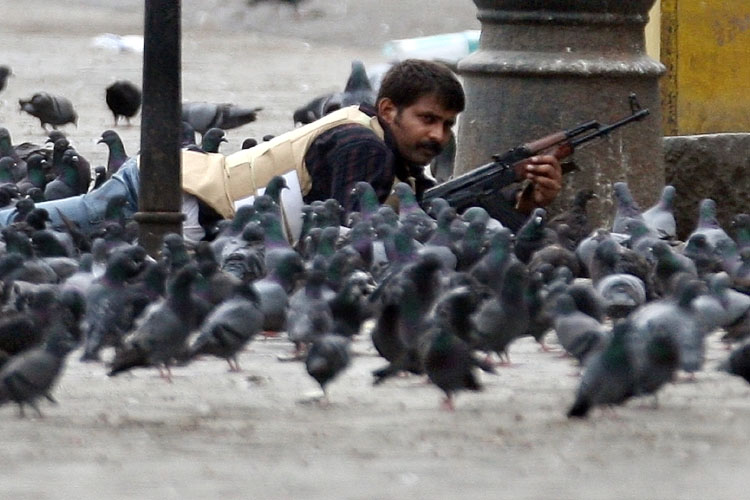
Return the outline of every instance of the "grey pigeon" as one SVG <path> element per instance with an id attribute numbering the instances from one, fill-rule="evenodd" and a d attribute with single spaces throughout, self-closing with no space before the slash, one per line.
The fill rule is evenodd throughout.
<path id="1" fill-rule="evenodd" d="M 661 325 L 655 326 L 647 325 L 645 329 L 632 329 L 627 339 L 630 358 L 634 373 L 635 395 L 641 396 L 654 394 L 655 398 L 657 391 L 665 384 L 672 381 L 680 365 L 680 350 L 678 342 L 668 329 Z"/>
<path id="2" fill-rule="evenodd" d="M 325 267 L 322 259 L 316 259 L 312 269 L 308 272 L 305 284 L 290 296 L 287 317 L 286 330 L 289 338 L 295 345 L 295 354 L 299 356 L 306 352 L 308 345 L 318 336 L 330 331 L 333 326 L 333 318 L 328 302 L 334 297 L 334 292 L 326 286 Z"/>
<path id="3" fill-rule="evenodd" d="M 546 227 L 547 213 L 545 209 L 541 208 L 535 208 L 517 232 L 514 247 L 515 254 L 521 262 L 529 263 L 534 253 L 538 250 L 552 244 L 558 243 L 557 234 L 551 229 Z"/>
<path id="4" fill-rule="evenodd" d="M 429 322 L 429 312 L 440 292 L 439 281 L 441 266 L 439 259 L 429 255 L 421 257 L 381 284 L 379 289 L 374 292 L 373 297 L 381 296 L 381 309 L 375 326 L 371 334 L 373 344 L 378 352 L 388 361 L 389 365 L 374 372 L 375 384 L 379 384 L 391 376 L 401 371 L 419 374 L 423 372 L 420 351 L 420 344 Z"/>
<path id="5" fill-rule="evenodd" d="M 81 361 L 98 361 L 101 348 L 108 346 L 120 346 L 123 337 L 130 327 L 132 318 L 128 318 L 130 296 L 128 280 L 136 276 L 140 269 L 136 250 L 127 250 L 123 249 L 112 254 L 108 259 L 104 275 L 97 279 L 89 286 L 84 295 L 86 303 L 84 352 Z"/>
<path id="6" fill-rule="evenodd" d="M 604 405 L 620 405 L 634 395 L 635 389 L 633 366 L 629 357 L 627 347 L 627 336 L 633 325 L 626 320 L 619 322 L 614 326 L 611 339 L 603 350 L 592 357 L 585 370 L 578 389 L 575 401 L 567 413 L 568 417 L 585 418 L 592 407 Z"/>
<path id="7" fill-rule="evenodd" d="M 259 107 L 251 108 L 242 107 L 234 104 L 226 103 L 219 104 L 204 102 L 184 102 L 182 105 L 182 120 L 190 124 L 195 131 L 203 134 L 211 128 L 216 127 L 227 130 L 241 126 L 256 120 L 257 114 L 262 108 Z"/>
<path id="8" fill-rule="evenodd" d="M 305 268 L 301 257 L 294 251 L 281 257 L 274 267 L 270 269 L 267 276 L 253 283 L 260 300 L 260 308 L 264 315 L 263 330 L 267 332 L 278 332 L 284 330 L 286 326 L 287 312 L 289 297 L 293 290 L 297 280 L 304 275 Z"/>
<path id="9" fill-rule="evenodd" d="M 501 282 L 493 286 L 494 296 L 481 304 L 476 312 L 472 315 L 476 330 L 476 334 L 473 340 L 473 347 L 488 353 L 494 352 L 509 361 L 508 347 L 512 341 L 521 336 L 527 331 L 529 324 L 529 315 L 527 299 L 528 273 L 525 266 L 519 262 L 514 262 L 508 266 Z"/>
<path id="10" fill-rule="evenodd" d="M 225 130 L 215 127 L 210 129 L 202 136 L 201 145 L 202 150 L 207 153 L 218 153 L 221 143 L 227 142 Z"/>
<path id="11" fill-rule="evenodd" d="M 354 60 L 351 64 L 351 71 L 346 84 L 344 91 L 339 93 L 335 93 L 327 99 L 323 107 L 323 115 L 344 107 L 363 104 L 374 105 L 376 96 L 371 85 L 363 62 L 359 60 Z"/>
<path id="12" fill-rule="evenodd" d="M 122 141 L 118 133 L 113 130 L 105 130 L 101 136 L 97 143 L 104 143 L 108 149 L 108 158 L 106 168 L 106 178 L 109 178 L 118 171 L 128 158 Z"/>
<path id="13" fill-rule="evenodd" d="M 704 234 L 712 248 L 717 248 L 721 242 L 724 242 L 732 248 L 736 248 L 736 244 L 720 225 L 717 218 L 717 208 L 716 203 L 713 199 L 705 198 L 700 201 L 699 206 L 699 216 L 696 226 L 690 236 L 697 234 Z"/>
<path id="14" fill-rule="evenodd" d="M 351 71 L 343 92 L 330 92 L 316 97 L 303 106 L 294 110 L 293 119 L 295 125 L 302 125 L 310 123 L 334 111 L 347 106 L 363 104 L 374 105 L 376 96 L 373 90 L 364 65 L 362 61 L 354 60 L 351 65 Z"/>
<path id="15" fill-rule="evenodd" d="M 161 374 L 167 381 L 171 381 L 171 372 L 170 367 L 174 358 L 184 351 L 186 341 L 192 329 L 196 327 L 197 316 L 194 301 L 191 295 L 192 284 L 198 275 L 197 267 L 191 263 L 180 269 L 168 286 L 167 298 L 145 311 L 134 331 L 125 339 L 123 347 L 115 352 L 115 356 L 110 365 L 109 376 L 141 366 L 156 366 Z"/>
<path id="16" fill-rule="evenodd" d="M 488 363 L 477 358 L 469 345 L 457 336 L 454 321 L 459 318 L 451 318 L 452 314 L 446 314 L 464 306 L 465 299 L 472 297 L 463 290 L 455 289 L 459 292 L 444 295 L 436 305 L 436 314 L 433 325 L 427 335 L 429 344 L 423 359 L 424 369 L 430 381 L 445 393 L 444 408 L 454 410 L 453 397 L 454 393 L 460 390 L 467 390 L 478 391 L 482 389 L 481 382 L 476 378 L 475 369 L 479 368 L 490 373 L 494 373 L 494 368 Z"/>
<path id="17" fill-rule="evenodd" d="M 142 100 L 142 93 L 139 87 L 127 80 L 117 80 L 107 87 L 105 93 L 105 98 L 107 105 L 113 114 L 114 120 L 114 125 L 117 126 L 120 117 L 124 117 L 130 126 L 130 119 L 136 115 L 140 108 Z"/>
<path id="18" fill-rule="evenodd" d="M 669 332 L 679 345 L 680 355 L 680 368 L 689 373 L 694 373 L 702 368 L 705 358 L 705 338 L 706 332 L 705 325 L 700 322 L 697 313 L 692 305 L 693 300 L 701 293 L 705 287 L 703 283 L 695 279 L 687 279 L 678 281 L 675 298 L 667 298 L 650 302 L 634 311 L 629 317 L 636 329 L 645 330 L 663 329 Z"/>
<path id="19" fill-rule="evenodd" d="M 202 323 L 199 334 L 191 344 L 188 350 L 188 354 L 190 358 L 205 354 L 216 356 L 227 360 L 231 371 L 240 371 L 237 356 L 239 352 L 254 336 L 260 332 L 263 325 L 263 315 L 259 307 L 259 300 L 255 291 L 250 284 L 243 284 L 238 289 L 236 294 L 216 307 Z"/>
<path id="20" fill-rule="evenodd" d="M 19 181 L 17 183 L 21 196 L 26 196 L 31 188 L 35 187 L 43 190 L 46 185 L 45 170 L 47 165 L 47 161 L 43 155 L 34 153 L 29 156 L 26 161 L 26 167 L 27 171 L 25 176 Z"/>
<path id="21" fill-rule="evenodd" d="M 320 335 L 314 340 L 307 353 L 305 361 L 306 370 L 309 375 L 317 381 L 323 391 L 325 400 L 327 401 L 327 387 L 328 383 L 340 374 L 350 363 L 350 341 L 346 338 L 335 334 L 325 333 Z"/>
<path id="22" fill-rule="evenodd" d="M 63 370 L 67 355 L 75 345 L 61 321 L 50 326 L 51 330 L 45 345 L 34 348 L 7 361 L 0 371 L 0 404 L 10 401 L 15 402 L 19 407 L 20 416 L 24 417 L 24 405 L 30 405 L 41 418 L 42 414 L 36 402 L 41 397 L 47 398 L 50 402 L 55 402 L 51 395 L 52 390 Z"/>
<path id="23" fill-rule="evenodd" d="M 615 205 L 615 213 L 612 227 L 612 231 L 616 233 L 626 233 L 625 224 L 628 218 L 633 218 L 644 221 L 643 216 L 639 207 L 633 198 L 626 182 L 616 182 L 613 186 L 613 193 Z"/>
<path id="24" fill-rule="evenodd" d="M 64 97 L 43 92 L 40 92 L 27 99 L 19 99 L 20 109 L 39 119 L 42 127 L 46 129 L 47 124 L 52 125 L 54 130 L 60 125 L 71 123 L 76 124 L 78 117 L 70 100 Z"/>
<path id="25" fill-rule="evenodd" d="M 603 299 L 603 304 L 607 315 L 611 318 L 623 318 L 640 306 L 646 303 L 646 290 L 643 281 L 639 278 L 631 274 L 623 273 L 615 273 L 607 276 L 597 282 L 596 288 L 598 292 Z"/>
<path id="26" fill-rule="evenodd" d="M 427 214 L 419 205 L 414 192 L 410 185 L 404 182 L 398 182 L 394 187 L 394 192 L 399 201 L 398 210 L 399 221 L 409 232 L 413 238 L 423 244 L 432 234 L 436 227 L 436 221 Z"/>
<path id="27" fill-rule="evenodd" d="M 579 311 L 576 307 L 572 297 L 565 292 L 557 297 L 553 322 L 554 328 L 559 342 L 565 351 L 579 361 L 582 365 L 586 364 L 588 357 L 602 349 L 608 340 L 608 334 L 604 325 L 597 320 Z"/>
<path id="28" fill-rule="evenodd" d="M 659 201 L 654 205 L 642 213 L 643 219 L 648 226 L 658 233 L 661 238 L 671 240 L 676 239 L 677 235 L 676 230 L 676 222 L 673 212 L 674 200 L 676 189 L 671 185 L 665 185 L 662 191 Z"/>

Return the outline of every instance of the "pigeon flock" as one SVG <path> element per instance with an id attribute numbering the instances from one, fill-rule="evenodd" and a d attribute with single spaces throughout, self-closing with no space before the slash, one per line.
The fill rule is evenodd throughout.
<path id="1" fill-rule="evenodd" d="M 0 129 L 2 192 L 20 209 L 16 220 L 1 230 L 3 249 L 0 259 L 0 402 L 17 402 L 22 415 L 27 404 L 39 412 L 38 399 L 49 398 L 63 372 L 67 355 L 79 349 L 81 361 L 100 363 L 111 377 L 141 367 L 153 367 L 169 382 L 173 368 L 211 357 L 225 359 L 231 372 L 241 370 L 238 357 L 257 337 L 274 336 L 288 340 L 289 350 L 278 361 L 300 362 L 322 390 L 321 401 L 327 402 L 329 384 L 353 362 L 352 339 L 368 340 L 383 362 L 373 373 L 373 384 L 387 391 L 389 378 L 406 374 L 425 378 L 445 395 L 442 406 L 453 410 L 456 392 L 482 390 L 481 371 L 497 376 L 510 361 L 513 341 L 531 336 L 547 351 L 551 342 L 581 366 L 581 381 L 567 415 L 584 418 L 594 407 L 619 405 L 631 398 L 657 394 L 664 385 L 705 369 L 705 338 L 720 328 L 725 342 L 735 348 L 719 368 L 750 381 L 750 216 L 737 213 L 728 234 L 715 220 L 716 202 L 703 199 L 695 228 L 687 241 L 676 241 L 671 207 L 675 189 L 667 185 L 659 203 L 641 212 L 623 181 L 614 184 L 616 207 L 612 228 L 590 228 L 586 211 L 591 191 L 580 191 L 568 210 L 548 219 L 544 209 L 536 209 L 515 235 L 477 206 L 459 214 L 440 199 L 422 208 L 407 183 L 395 185 L 396 207 L 379 203 L 370 184 L 359 182 L 353 190 L 359 210 L 346 214 L 333 198 L 304 206 L 302 235 L 292 246 L 285 236 L 280 197 L 286 181 L 278 176 L 252 204 L 241 207 L 233 219 L 218 222 L 212 239 L 194 244 L 173 233 L 164 237 L 161 255 L 153 260 L 136 241 L 133 223 L 122 216 L 122 200 L 113 199 L 106 217 L 92 234 L 83 234 L 71 221 L 63 231 L 50 228 L 48 212 L 34 206 L 33 188 L 45 199 L 80 194 L 80 159 L 60 132 L 52 133 L 53 151 L 12 148 L 8 131 Z M 127 156 L 115 131 L 107 130 L 100 140 L 110 147 L 110 160 L 101 173 L 107 178 Z M 222 141 L 224 131 L 215 127 L 214 148 Z"/>
<path id="2" fill-rule="evenodd" d="M 111 198 L 104 219 L 87 235 L 68 219 L 64 229 L 50 227 L 49 213 L 34 204 L 94 191 L 117 171 L 129 156 L 116 130 L 105 130 L 99 139 L 110 151 L 106 165 L 92 166 L 56 127 L 77 121 L 76 111 L 65 97 L 40 92 L 20 102 L 20 108 L 51 127 L 46 144 L 13 144 L 9 130 L 0 126 L 0 206 L 17 208 L 15 222 L 0 230 L 0 403 L 16 403 L 22 416 L 27 405 L 40 414 L 39 399 L 54 401 L 52 394 L 71 352 L 113 376 L 141 368 L 155 369 L 168 382 L 174 369 L 213 357 L 223 359 L 234 373 L 254 361 L 248 346 L 261 337 L 276 337 L 289 345 L 278 361 L 296 363 L 321 387 L 321 402 L 327 403 L 330 383 L 357 360 L 351 342 L 365 342 L 383 361 L 372 374 L 373 390 L 386 391 L 393 376 L 423 377 L 443 394 L 442 408 L 453 411 L 457 392 L 482 390 L 484 377 L 501 377 L 517 339 L 531 336 L 551 357 L 562 353 L 580 366 L 580 382 L 565 411 L 569 417 L 586 417 L 595 408 L 622 404 L 632 398 L 657 395 L 662 387 L 705 370 L 706 338 L 719 330 L 731 351 L 717 369 L 750 380 L 750 214 L 737 214 L 726 231 L 716 221 L 716 201 L 703 199 L 692 234 L 678 242 L 672 207 L 676 189 L 667 185 L 657 205 L 641 211 L 624 181 L 613 183 L 615 210 L 611 227 L 592 227 L 586 214 L 593 192 L 581 189 L 567 210 L 550 218 L 544 209 L 535 210 L 515 235 L 477 206 L 459 214 L 440 198 L 423 207 L 408 184 L 393 186 L 397 204 L 380 204 L 370 184 L 360 182 L 352 189 L 359 209 L 347 214 L 333 198 L 302 207 L 302 235 L 292 245 L 285 235 L 280 194 L 287 184 L 277 177 L 253 203 L 239 208 L 234 218 L 217 222 L 208 241 L 193 243 L 174 233 L 166 236 L 159 256 L 154 260 L 137 244 L 135 224 L 124 216 L 125 199 Z M 183 104 L 183 148 L 217 153 L 227 130 L 256 119 L 259 108 L 197 102 Z M 374 95 L 362 63 L 354 60 L 345 91 L 319 97 L 294 113 L 293 121 L 304 124 L 352 102 L 372 102 Z M 140 89 L 123 79 L 105 90 L 115 125 L 136 115 L 141 103 Z M 0 92 L 11 71 L 0 65 Z"/>

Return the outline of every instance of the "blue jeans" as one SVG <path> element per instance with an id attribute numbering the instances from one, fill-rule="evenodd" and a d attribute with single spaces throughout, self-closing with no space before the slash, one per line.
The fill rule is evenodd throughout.
<path id="1" fill-rule="evenodd" d="M 96 190 L 82 195 L 35 204 L 37 208 L 43 208 L 48 211 L 52 226 L 56 228 L 65 228 L 60 213 L 77 224 L 84 233 L 88 233 L 97 227 L 103 220 L 108 200 L 117 195 L 124 195 L 128 203 L 125 209 L 126 217 L 131 218 L 137 210 L 138 204 L 139 174 L 136 158 L 132 157 L 126 161 L 116 173 Z M 15 208 L 0 210 L 0 226 L 6 226 L 13 222 L 17 212 Z"/>

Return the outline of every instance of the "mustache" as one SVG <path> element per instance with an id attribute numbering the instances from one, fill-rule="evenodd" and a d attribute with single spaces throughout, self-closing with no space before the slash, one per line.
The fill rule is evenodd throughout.
<path id="1" fill-rule="evenodd" d="M 426 141 L 422 141 L 417 144 L 418 147 L 422 149 L 427 149 L 436 155 L 441 153 L 443 149 L 442 145 L 436 141 L 428 140 Z"/>

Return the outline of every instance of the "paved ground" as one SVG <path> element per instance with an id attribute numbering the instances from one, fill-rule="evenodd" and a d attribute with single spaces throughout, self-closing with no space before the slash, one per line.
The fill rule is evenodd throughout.
<path id="1" fill-rule="evenodd" d="M 351 368 L 330 386 L 331 407 L 325 408 L 299 402 L 317 388 L 299 363 L 280 363 L 275 358 L 290 348 L 284 340 L 255 341 L 241 357 L 243 373 L 228 373 L 225 362 L 206 359 L 176 370 L 174 384 L 168 384 L 146 369 L 110 379 L 101 365 L 83 365 L 73 353 L 56 392 L 59 406 L 43 405 L 45 418 L 17 419 L 15 407 L 0 407 L 0 498 L 33 499 L 155 498 L 380 499 L 490 498 L 543 499 L 742 498 L 750 459 L 750 385 L 712 370 L 725 353 L 713 336 L 709 344 L 707 368 L 694 382 L 666 386 L 656 410 L 646 401 L 634 401 L 610 415 L 595 412 L 587 422 L 570 422 L 564 416 L 578 382 L 573 363 L 554 354 L 541 352 L 532 341 L 522 340 L 510 347 L 514 366 L 484 377 L 485 392 L 459 396 L 455 414 L 438 410 L 439 391 L 415 378 L 398 379 L 373 389 L 369 371 L 381 365 L 365 335 L 354 344 L 357 355 Z M 258 122 L 230 131 L 225 153 L 236 150 L 244 137 L 283 132 L 291 126 L 291 110 L 319 93 L 341 88 L 355 56 L 372 65 L 382 62 L 381 42 L 419 30 L 430 33 L 475 27 L 473 4 L 468 1 L 309 1 L 297 18 L 289 9 L 263 5 L 247 11 L 242 1 L 184 0 L 183 98 L 264 106 Z M 70 97 L 80 112 L 78 127 L 64 128 L 92 165 L 104 164 L 107 150 L 95 140 L 112 122 L 103 98 L 106 85 L 117 78 L 140 79 L 141 56 L 93 48 L 91 38 L 103 32 L 128 34 L 140 32 L 143 1 L 83 0 L 63 2 L 29 1 L 4 3 L 0 34 L 0 63 L 11 64 L 16 74 L 0 97 L 0 123 L 11 130 L 15 142 L 45 140 L 37 120 L 17 112 L 17 99 L 43 89 Z M 133 127 L 118 127 L 131 154 L 138 149 L 140 130 L 135 120 Z"/>

